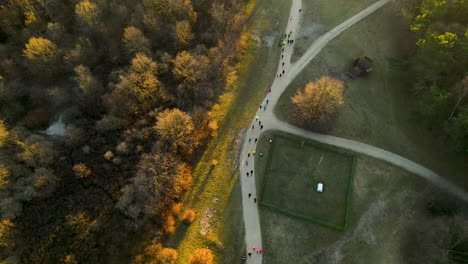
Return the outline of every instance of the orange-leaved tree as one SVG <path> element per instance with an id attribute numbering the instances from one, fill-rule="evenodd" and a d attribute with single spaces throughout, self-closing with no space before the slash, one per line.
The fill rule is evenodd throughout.
<path id="1" fill-rule="evenodd" d="M 319 80 L 312 82 L 312 81 L 307 84 L 303 90 L 298 90 L 295 95 L 290 99 L 295 106 L 295 113 L 298 121 L 303 123 L 313 121 L 322 122 L 327 120 L 336 109 L 336 108 L 344 103 L 343 96 L 343 91 L 344 85 L 342 81 L 327 76 L 323 76 Z"/>
<path id="2" fill-rule="evenodd" d="M 214 257 L 210 249 L 204 248 L 199 248 L 201 249 L 197 249 L 190 257 L 190 264 L 213 264 L 214 262 Z"/>

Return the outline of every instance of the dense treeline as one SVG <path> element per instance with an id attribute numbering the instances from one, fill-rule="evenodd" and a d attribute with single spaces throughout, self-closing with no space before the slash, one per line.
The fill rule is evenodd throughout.
<path id="1" fill-rule="evenodd" d="M 246 43 L 241 36 L 245 18 L 242 12 L 246 0 L 148 0 L 126 1 L 102 0 L 4 0 L 0 7 L 0 259 L 13 263 L 127 263 L 132 259 L 137 263 L 173 263 L 178 252 L 160 246 L 164 238 L 173 233 L 181 195 L 191 184 L 191 165 L 198 149 L 202 148 L 216 129 L 216 111 L 210 111 L 229 79 Z M 61 112 L 67 124 L 64 137 L 50 137 L 41 132 Z M 156 232 L 138 238 L 148 225 Z M 147 248 L 135 259 L 131 254 L 143 247 Z M 141 238 L 148 239 L 158 238 L 145 246 Z M 192 210 L 190 218 L 196 217 Z"/>
<path id="2" fill-rule="evenodd" d="M 409 60 L 410 74 L 415 81 L 413 85 L 415 92 L 421 96 L 418 113 L 421 119 L 430 127 L 444 130 L 455 150 L 468 153 L 468 1 L 462 0 L 420 0 L 416 1 L 398 1 L 403 5 L 405 13 L 413 19 L 410 28 L 418 37 L 416 54 Z"/>

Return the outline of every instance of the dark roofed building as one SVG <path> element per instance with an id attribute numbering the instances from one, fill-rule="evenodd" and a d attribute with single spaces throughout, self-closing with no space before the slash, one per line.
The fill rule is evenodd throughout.
<path id="1" fill-rule="evenodd" d="M 373 69 L 372 67 L 373 63 L 371 59 L 366 56 L 362 58 L 358 58 L 354 59 L 353 64 L 353 68 L 348 71 L 347 75 L 354 79 L 365 73 L 371 72 Z"/>

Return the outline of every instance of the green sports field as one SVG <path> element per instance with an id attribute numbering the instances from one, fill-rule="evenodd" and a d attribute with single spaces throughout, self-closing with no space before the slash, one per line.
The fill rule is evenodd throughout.
<path id="1" fill-rule="evenodd" d="M 264 170 L 264 176 L 261 188 L 261 204 L 279 212 L 322 224 L 342 230 L 346 227 L 346 223 L 348 203 L 348 195 L 350 191 L 350 182 L 352 178 L 354 156 L 346 151 L 283 133 L 276 133 L 270 138 L 274 141 L 268 145 L 268 149 L 262 159 L 267 159 L 267 164 Z M 317 183 L 322 183 L 324 187 L 323 192 L 317 192 Z"/>

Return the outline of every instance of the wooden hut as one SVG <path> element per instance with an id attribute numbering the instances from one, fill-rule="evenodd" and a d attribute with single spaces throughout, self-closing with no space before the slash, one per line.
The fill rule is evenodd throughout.
<path id="1" fill-rule="evenodd" d="M 347 73 L 347 75 L 354 79 L 360 76 L 365 73 L 371 72 L 373 70 L 372 65 L 373 65 L 373 61 L 369 58 L 366 56 L 362 58 L 355 58 L 353 61 L 353 68 L 350 69 Z"/>

